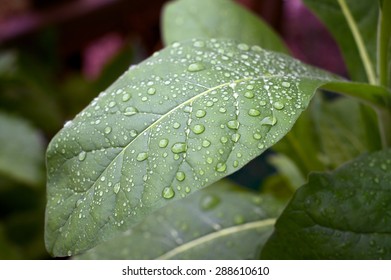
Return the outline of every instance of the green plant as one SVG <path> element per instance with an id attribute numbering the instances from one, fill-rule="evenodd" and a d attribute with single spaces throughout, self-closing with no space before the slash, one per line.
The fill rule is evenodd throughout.
<path id="1" fill-rule="evenodd" d="M 78 257 L 83 258 L 381 258 L 391 258 L 390 233 L 390 176 L 391 164 L 389 147 L 391 143 L 390 119 L 391 1 L 349 1 L 341 0 L 305 1 L 330 29 L 340 46 L 352 79 L 348 81 L 322 70 L 304 64 L 290 57 L 284 44 L 274 32 L 252 14 L 228 0 L 203 1 L 179 0 L 168 5 L 164 11 L 163 32 L 167 47 L 138 65 L 132 67 L 71 121 L 53 138 L 47 150 L 48 200 L 46 211 L 46 247 L 55 256 L 76 255 L 100 245 Z M 257 194 L 219 180 L 234 172 L 272 146 L 278 152 L 271 160 L 280 172 L 263 187 L 263 193 Z M 283 204 L 269 192 L 282 184 L 295 194 L 280 216 Z M 313 94 L 319 89 L 337 92 L 346 96 L 332 101 Z M 307 174 L 314 170 L 323 172 L 311 175 L 304 186 Z M 215 183 L 222 186 L 213 186 L 195 193 L 200 189 Z M 207 252 L 212 243 L 215 253 Z"/>

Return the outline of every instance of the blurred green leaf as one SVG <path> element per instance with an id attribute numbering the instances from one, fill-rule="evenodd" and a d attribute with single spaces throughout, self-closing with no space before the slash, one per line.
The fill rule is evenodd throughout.
<path id="1" fill-rule="evenodd" d="M 187 198 L 168 205 L 158 212 L 148 217 L 137 226 L 109 241 L 98 246 L 84 254 L 77 257 L 79 259 L 252 259 L 257 258 L 264 243 L 272 231 L 275 219 L 282 209 L 282 204 L 268 196 L 262 196 L 244 189 L 227 180 L 223 180 Z"/>
<path id="2" fill-rule="evenodd" d="M 194 38 L 220 38 L 233 39 L 244 43 L 257 45 L 270 50 L 287 53 L 289 52 L 281 38 L 264 22 L 260 18 L 233 1 L 229 0 L 177 0 L 171 2 L 165 6 L 163 13 L 162 30 L 164 40 L 167 46 L 177 41 L 181 41 Z"/>
<path id="3" fill-rule="evenodd" d="M 350 29 L 346 16 L 341 8 L 340 2 L 346 3 L 347 8 L 353 19 L 359 35 L 362 40 L 364 50 L 368 56 L 370 63 L 368 66 L 373 73 L 375 73 L 376 61 L 377 27 L 379 10 L 379 6 L 376 1 L 360 0 L 304 0 L 304 2 L 320 19 L 327 27 L 337 42 L 340 48 L 351 77 L 355 81 L 367 82 L 368 80 L 365 68 L 362 59 L 360 60 L 360 54 L 355 40 Z"/>
<path id="4" fill-rule="evenodd" d="M 44 149 L 43 140 L 39 132 L 29 125 L 26 121 L 0 112 L 0 173 L 6 176 L 25 183 L 31 185 L 37 186 L 43 179 L 43 171 Z"/>
<path id="5" fill-rule="evenodd" d="M 319 173 L 311 175 L 308 183 L 299 189 L 276 223 L 274 232 L 264 247 L 261 255 L 262 259 L 391 259 L 391 253 L 391 193 L 391 150 L 385 150 L 362 156 L 348 163 L 331 173 Z"/>
<path id="6" fill-rule="evenodd" d="M 316 125 L 316 130 L 319 136 L 320 142 L 322 149 L 322 160 L 327 168 L 333 169 L 363 153 L 372 150 L 367 141 L 368 130 L 372 136 L 378 131 L 376 126 L 366 130 L 360 104 L 356 101 L 349 98 L 339 98 L 329 101 L 320 98 L 316 98 L 311 111 Z"/>
<path id="7" fill-rule="evenodd" d="M 380 139 L 377 128 L 377 120 L 374 112 L 353 99 L 344 97 L 340 97 L 330 100 L 321 95 L 316 95 L 311 102 L 308 110 L 303 113 L 287 136 L 274 146 L 273 150 L 290 158 L 300 171 L 302 177 L 306 178 L 311 171 L 322 171 L 334 169 L 345 162 L 354 158 L 364 152 L 368 152 L 376 150 L 380 148 Z M 290 184 L 297 186 L 295 178 Z M 277 169 L 282 169 L 276 164 Z M 368 124 L 367 128 L 364 124 Z"/>
<path id="8" fill-rule="evenodd" d="M 295 163 L 288 157 L 282 154 L 276 154 L 278 155 L 273 155 L 268 158 L 268 161 L 277 169 L 278 173 L 285 177 L 291 184 L 293 188 L 293 190 L 295 190 L 301 186 L 306 182 L 306 179 L 301 172 Z"/>

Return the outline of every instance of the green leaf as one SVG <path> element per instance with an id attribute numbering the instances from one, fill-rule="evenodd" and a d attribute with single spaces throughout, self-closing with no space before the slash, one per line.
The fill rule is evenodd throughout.
<path id="1" fill-rule="evenodd" d="M 229 0 L 179 0 L 171 2 L 165 6 L 163 14 L 162 29 L 164 40 L 167 45 L 178 41 L 182 41 L 194 38 L 203 38 L 207 39 L 216 38 L 221 38 L 232 39 L 249 44 L 257 45 L 270 50 L 287 53 L 289 52 L 281 38 L 264 22 L 260 18 L 233 1 Z"/>
<path id="2" fill-rule="evenodd" d="M 368 130 L 362 125 L 365 121 L 361 112 L 360 104 L 356 101 L 349 98 L 339 98 L 328 101 L 321 98 L 316 98 L 311 112 L 316 124 L 315 130 L 318 134 L 322 153 L 321 158 L 326 167 L 330 169 L 334 169 L 346 162 L 353 159 L 362 153 L 367 152 L 372 150 L 370 144 L 367 140 L 367 133 L 373 135 L 378 133 L 376 126 Z"/>
<path id="3" fill-rule="evenodd" d="M 295 190 L 305 183 L 306 179 L 301 172 L 296 164 L 288 157 L 282 154 L 277 154 L 270 157 L 269 157 L 268 161 L 277 169 L 278 173 L 282 175 L 291 185 L 293 190 Z"/>
<path id="4" fill-rule="evenodd" d="M 339 46 L 352 79 L 356 81 L 375 83 L 376 79 L 375 71 L 376 63 L 377 28 L 378 14 L 379 7 L 377 1 L 359 0 L 304 0 L 304 2 L 323 22 L 336 40 Z"/>
<path id="5" fill-rule="evenodd" d="M 386 0 L 384 4 L 382 0 L 381 5 L 381 9 L 379 25 L 380 25 L 379 36 L 379 64 L 378 62 L 379 68 L 380 84 L 387 87 L 391 90 L 391 28 L 391 2 Z"/>
<path id="6" fill-rule="evenodd" d="M 288 132 L 301 112 L 305 109 L 317 88 L 335 77 L 284 55 L 263 50 L 257 46 L 252 47 L 229 40 L 201 40 L 176 43 L 138 65 L 133 67 L 97 98 L 72 121 L 68 122 L 49 144 L 47 156 L 48 182 L 47 186 L 48 200 L 46 216 L 46 246 L 51 253 L 58 256 L 82 252 L 111 237 L 118 232 L 124 231 L 171 201 L 182 198 L 234 172 L 274 144 Z"/>
<path id="7" fill-rule="evenodd" d="M 391 150 L 385 150 L 363 156 L 345 165 L 331 173 L 319 173 L 311 175 L 308 183 L 298 190 L 291 201 L 278 220 L 273 234 L 265 245 L 261 256 L 265 259 L 391 259 L 391 218 L 389 214 L 391 210 Z"/>
<path id="8" fill-rule="evenodd" d="M 43 157 L 44 153 L 43 142 L 40 133 L 23 120 L 0 112 L 0 174 L 12 179 L 31 185 L 36 185 L 43 181 Z"/>
<path id="9" fill-rule="evenodd" d="M 226 180 L 221 180 L 213 185 L 185 199 L 169 204 L 154 215 L 148 217 L 138 225 L 129 231 L 122 234 L 107 242 L 102 244 L 79 256 L 78 259 L 253 259 L 257 258 L 264 243 L 271 234 L 275 219 L 282 209 L 280 203 L 268 196 L 262 196 L 245 190 Z"/>
<path id="10" fill-rule="evenodd" d="M 342 164 L 357 157 L 361 153 L 374 151 L 380 149 L 381 145 L 374 112 L 370 112 L 362 115 L 363 105 L 353 99 L 341 97 L 330 100 L 321 95 L 317 95 L 313 99 L 307 111 L 302 114 L 292 129 L 283 140 L 276 144 L 273 149 L 291 159 L 301 172 L 302 176 L 305 177 L 312 171 L 323 171 L 335 169 Z M 296 179 L 290 183 L 297 186 Z M 280 170 L 279 165 L 273 164 Z M 364 126 L 363 123 L 368 123 L 368 126 Z M 286 171 L 281 173 L 286 175 Z"/>

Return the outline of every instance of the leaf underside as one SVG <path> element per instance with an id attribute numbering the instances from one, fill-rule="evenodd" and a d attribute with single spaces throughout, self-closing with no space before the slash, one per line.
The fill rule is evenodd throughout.
<path id="1" fill-rule="evenodd" d="M 107 242 L 101 244 L 87 252 L 78 256 L 77 259 L 254 259 L 258 258 L 261 248 L 272 232 L 275 219 L 280 212 L 281 204 L 270 197 L 264 197 L 241 188 L 223 179 L 209 187 L 185 199 L 170 204 L 164 207 L 155 215 L 151 215 L 132 229 Z"/>
<path id="2" fill-rule="evenodd" d="M 331 173 L 320 173 L 311 175 L 308 183 L 299 189 L 285 210 L 277 221 L 274 232 L 264 247 L 261 255 L 263 259 L 391 259 L 391 194 L 391 150 L 387 150 L 365 155 L 343 166 Z"/>
<path id="3" fill-rule="evenodd" d="M 182 198 L 234 172 L 282 138 L 290 129 L 299 115 L 306 107 L 317 88 L 335 77 L 284 55 L 266 51 L 257 46 L 250 46 L 229 40 L 193 40 L 181 43 L 175 43 L 137 66 L 132 67 L 61 130 L 50 143 L 47 152 L 48 188 L 48 201 L 46 211 L 46 244 L 48 251 L 57 256 L 70 255 L 89 249 L 134 225 L 148 215 L 171 201 Z"/>

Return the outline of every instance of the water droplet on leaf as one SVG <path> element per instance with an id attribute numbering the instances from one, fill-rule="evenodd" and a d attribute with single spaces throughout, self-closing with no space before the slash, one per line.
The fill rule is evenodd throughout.
<path id="1" fill-rule="evenodd" d="M 237 120 L 230 120 L 232 121 L 228 121 L 227 126 L 227 127 L 231 129 L 236 130 L 238 129 L 240 124 L 239 123 Z"/>
<path id="2" fill-rule="evenodd" d="M 176 178 L 178 181 L 182 181 L 184 180 L 186 176 L 184 172 L 180 171 L 176 173 Z"/>
<path id="3" fill-rule="evenodd" d="M 158 145 L 159 145 L 160 148 L 164 148 L 168 145 L 169 141 L 168 139 L 164 138 L 160 140 Z"/>
<path id="4" fill-rule="evenodd" d="M 124 115 L 129 116 L 133 115 L 139 112 L 138 111 L 135 107 L 130 107 L 132 106 L 128 107 L 125 109 Z"/>
<path id="5" fill-rule="evenodd" d="M 260 111 L 256 109 L 249 109 L 248 114 L 249 115 L 255 117 L 260 115 Z"/>
<path id="6" fill-rule="evenodd" d="M 142 152 L 138 154 L 136 158 L 138 162 L 139 160 L 140 162 L 146 160 L 148 158 L 148 154 L 146 152 Z"/>
<path id="7" fill-rule="evenodd" d="M 162 192 L 162 196 L 166 199 L 170 199 L 174 197 L 175 196 L 175 192 L 173 188 L 171 187 L 165 187 Z"/>
<path id="8" fill-rule="evenodd" d="M 221 163 L 221 162 L 217 164 L 216 167 L 216 171 L 221 172 L 227 171 L 226 170 L 226 165 L 225 163 Z"/>
<path id="9" fill-rule="evenodd" d="M 206 111 L 201 109 L 199 110 L 197 110 L 196 115 L 197 118 L 202 118 L 206 115 Z"/>
<path id="10" fill-rule="evenodd" d="M 196 134 L 200 134 L 204 132 L 205 130 L 205 129 L 204 125 L 200 124 L 195 125 L 192 129 L 192 131 Z"/>
<path id="11" fill-rule="evenodd" d="M 87 153 L 84 151 L 80 152 L 80 153 L 78 157 L 79 160 L 81 161 L 85 160 Z"/>
<path id="12" fill-rule="evenodd" d="M 193 63 L 188 66 L 187 70 L 190 72 L 197 72 L 205 69 L 204 65 L 198 62 L 197 63 Z"/>
<path id="13" fill-rule="evenodd" d="M 183 142 L 177 142 L 179 143 L 175 143 L 171 148 L 171 151 L 176 154 L 182 153 L 186 151 L 187 149 L 187 144 Z"/>

